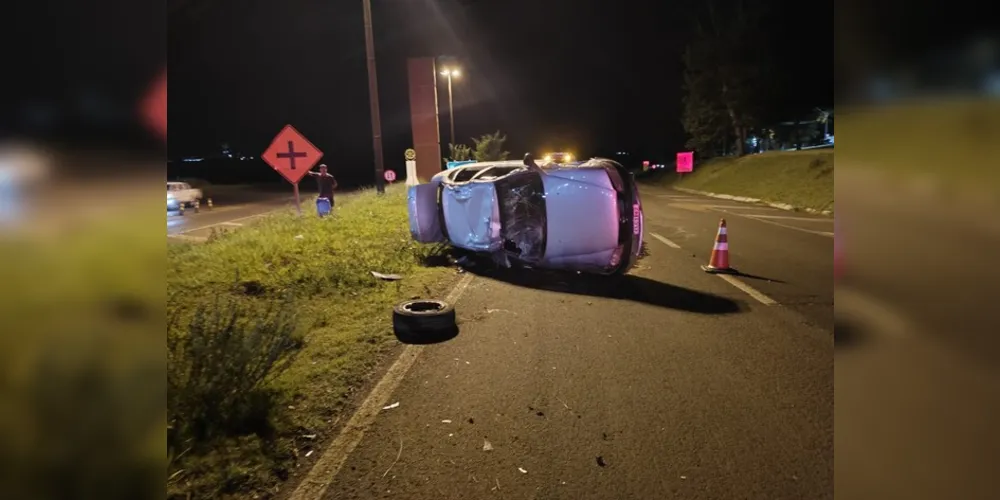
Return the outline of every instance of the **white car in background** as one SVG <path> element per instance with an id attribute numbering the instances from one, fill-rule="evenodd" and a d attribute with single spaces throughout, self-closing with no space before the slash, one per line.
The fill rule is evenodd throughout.
<path id="1" fill-rule="evenodd" d="M 200 201 L 203 196 L 202 190 L 196 188 L 192 188 L 188 183 L 182 182 L 167 182 L 167 210 L 177 210 L 182 206 L 192 206 L 196 201 Z"/>

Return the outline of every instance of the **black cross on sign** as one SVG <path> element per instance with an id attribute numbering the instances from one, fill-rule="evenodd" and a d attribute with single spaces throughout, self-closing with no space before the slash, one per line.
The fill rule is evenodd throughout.
<path id="1" fill-rule="evenodd" d="M 296 165 L 296 158 L 305 158 L 308 154 L 304 152 L 298 152 L 294 151 L 293 141 L 289 140 L 288 143 L 288 153 L 278 153 L 276 156 L 279 158 L 288 158 L 290 163 L 290 169 L 295 171 Z"/>

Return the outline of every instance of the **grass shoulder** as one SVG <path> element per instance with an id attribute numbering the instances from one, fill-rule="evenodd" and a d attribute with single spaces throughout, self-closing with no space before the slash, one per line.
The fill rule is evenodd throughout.
<path id="1" fill-rule="evenodd" d="M 761 199 L 768 202 L 789 204 L 795 207 L 819 210 L 834 210 L 834 153 L 832 149 L 815 149 L 815 150 L 771 152 L 745 156 L 740 158 L 728 157 L 711 159 L 696 166 L 692 173 L 679 176 L 672 172 L 658 172 L 637 177 L 640 182 L 655 185 L 677 187 L 713 193 Z"/>
<path id="2" fill-rule="evenodd" d="M 398 344 L 392 334 L 390 310 L 395 302 L 415 296 L 437 296 L 455 279 L 446 269 L 424 266 L 436 251 L 409 238 L 404 187 L 392 187 L 382 197 L 369 190 L 339 201 L 335 216 L 325 219 L 279 212 L 242 229 L 215 237 L 204 243 L 170 246 L 168 263 L 168 316 L 173 319 L 167 340 L 172 338 L 169 400 L 171 461 L 168 486 L 169 497 L 266 497 L 276 491 L 303 457 L 327 438 L 356 391 L 372 373 L 381 357 Z M 401 281 L 382 281 L 371 276 L 372 271 L 404 275 Z M 262 375 L 260 366 L 273 366 L 271 373 Z M 204 408 L 207 403 L 224 409 Z"/>

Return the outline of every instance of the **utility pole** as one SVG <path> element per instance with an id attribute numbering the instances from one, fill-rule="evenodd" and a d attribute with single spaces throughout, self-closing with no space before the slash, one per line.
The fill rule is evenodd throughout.
<path id="1" fill-rule="evenodd" d="M 375 175 L 376 189 L 379 194 L 384 194 L 384 173 L 382 139 L 381 133 L 380 114 L 378 100 L 378 90 L 372 24 L 371 5 L 369 0 L 363 0 L 363 5 L 366 49 L 370 103 L 375 166 Z"/>

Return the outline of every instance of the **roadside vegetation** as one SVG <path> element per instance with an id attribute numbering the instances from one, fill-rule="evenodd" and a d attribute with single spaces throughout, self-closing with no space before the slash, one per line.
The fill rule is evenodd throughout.
<path id="1" fill-rule="evenodd" d="M 508 159 L 509 151 L 504 151 L 504 145 L 507 139 L 507 135 L 502 135 L 499 130 L 491 134 L 485 134 L 476 138 L 472 138 L 473 144 L 472 146 L 465 144 L 449 144 L 449 156 L 444 159 L 445 163 L 452 161 L 460 161 L 473 160 L 481 162 L 486 161 L 502 161 Z"/>
<path id="2" fill-rule="evenodd" d="M 671 186 L 719 194 L 760 199 L 767 202 L 788 204 L 798 208 L 807 208 L 817 210 L 834 210 L 834 149 L 817 149 L 813 150 L 771 152 L 740 157 L 727 157 L 715 158 L 696 165 L 692 173 L 679 175 L 674 172 L 663 171 L 638 175 L 637 179 L 648 184 Z"/>
<path id="3" fill-rule="evenodd" d="M 413 242 L 409 234 L 404 186 L 390 186 L 382 197 L 369 190 L 340 200 L 334 217 L 320 219 L 308 213 L 309 200 L 303 200 L 305 216 L 300 218 L 289 211 L 265 217 L 256 224 L 231 232 L 214 234 L 206 243 L 173 245 L 168 248 L 168 404 L 168 498 L 266 497 L 275 493 L 300 459 L 329 437 L 349 399 L 376 366 L 379 356 L 397 344 L 391 331 L 390 309 L 395 302 L 414 295 L 431 296 L 452 279 L 446 272 L 422 265 L 435 256 L 435 248 Z M 371 271 L 403 275 L 400 281 L 386 281 L 372 276 Z"/>

